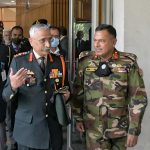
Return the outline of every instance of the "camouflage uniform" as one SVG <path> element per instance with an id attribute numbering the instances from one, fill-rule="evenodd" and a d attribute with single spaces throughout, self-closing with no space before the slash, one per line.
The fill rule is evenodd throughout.
<path id="1" fill-rule="evenodd" d="M 147 97 L 141 72 L 136 61 L 136 57 L 134 54 L 122 52 L 115 50 L 113 53 L 112 58 L 108 60 L 108 65 L 111 70 L 111 75 L 103 77 L 98 77 L 95 73 L 95 71 L 98 67 L 100 61 L 101 63 L 101 59 L 96 56 L 94 51 L 88 52 L 82 52 L 79 57 L 79 63 L 78 72 L 74 82 L 74 97 L 72 101 L 73 107 L 73 111 L 76 121 L 83 121 L 85 127 L 86 133 L 86 144 L 88 150 L 122 150 L 126 149 L 124 145 L 126 141 L 127 133 L 134 135 L 139 135 L 141 131 L 141 123 L 147 102 Z"/>

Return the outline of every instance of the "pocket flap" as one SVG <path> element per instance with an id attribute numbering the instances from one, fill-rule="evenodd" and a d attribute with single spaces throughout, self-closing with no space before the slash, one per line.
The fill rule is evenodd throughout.
<path id="1" fill-rule="evenodd" d="M 32 114 L 24 113 L 19 113 L 21 112 L 15 114 L 17 115 L 14 117 L 18 120 L 23 121 L 21 122 L 31 123 L 33 118 L 33 115 Z"/>

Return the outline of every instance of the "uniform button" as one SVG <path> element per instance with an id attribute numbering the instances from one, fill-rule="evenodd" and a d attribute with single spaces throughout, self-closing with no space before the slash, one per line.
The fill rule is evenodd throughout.
<path id="1" fill-rule="evenodd" d="M 45 116 L 47 119 L 48 115 L 48 114 L 46 114 Z"/>
<path id="2" fill-rule="evenodd" d="M 48 104 L 49 103 L 45 103 L 46 107 Z"/>
<path id="3" fill-rule="evenodd" d="M 45 82 L 48 80 L 45 78 L 44 81 Z"/>
<path id="4" fill-rule="evenodd" d="M 47 94 L 47 91 L 45 91 L 45 94 Z"/>
<path id="5" fill-rule="evenodd" d="M 10 97 L 10 99 L 12 99 L 14 95 L 15 94 L 11 94 Z"/>

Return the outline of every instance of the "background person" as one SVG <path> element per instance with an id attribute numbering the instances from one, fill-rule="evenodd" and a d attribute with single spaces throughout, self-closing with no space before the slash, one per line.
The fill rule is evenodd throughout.
<path id="1" fill-rule="evenodd" d="M 4 85 L 6 81 L 7 72 L 8 72 L 7 56 L 7 46 L 3 45 L 5 44 L 0 43 L 0 150 L 6 150 L 6 125 L 5 121 L 6 115 L 6 101 L 5 103 L 2 97 L 2 93 Z M 0 40 L 2 43 L 2 37 L 1 35 L 3 34 L 1 31 Z M 3 26 L 0 26 L 0 30 L 3 31 Z"/>
<path id="2" fill-rule="evenodd" d="M 50 52 L 57 55 L 63 55 L 65 59 L 65 53 L 62 49 L 60 45 L 60 35 L 59 28 L 55 26 L 50 26 L 50 34 L 52 38 L 51 41 L 51 47 Z"/>
<path id="3" fill-rule="evenodd" d="M 7 56 L 8 60 L 8 66 L 10 66 L 10 64 L 14 56 L 15 55 L 19 53 L 24 52 L 30 51 L 31 47 L 30 43 L 29 43 L 28 39 L 26 39 L 23 35 L 23 28 L 20 26 L 13 26 L 11 30 L 11 42 L 8 46 Z M 18 104 L 16 99 L 15 96 L 14 96 L 12 101 L 9 101 L 7 104 L 7 111 L 6 120 L 8 132 L 8 150 L 17 150 L 17 144 L 15 140 L 14 140 L 12 136 L 14 127 L 15 115 L 17 107 Z"/>
<path id="4" fill-rule="evenodd" d="M 11 43 L 11 30 L 9 29 L 4 29 L 3 32 L 3 43 L 6 45 L 10 45 Z"/>
<path id="5" fill-rule="evenodd" d="M 141 132 L 141 124 L 147 102 L 147 96 L 145 90 L 143 79 L 142 75 L 137 63 L 136 58 L 137 58 L 134 54 L 123 52 L 116 50 L 115 45 L 117 41 L 116 36 L 116 31 L 114 27 L 106 24 L 102 24 L 96 28 L 94 38 L 94 45 L 95 51 L 87 52 L 82 52 L 80 56 L 78 72 L 74 84 L 74 97 L 73 101 L 74 113 L 77 123 L 76 124 L 78 131 L 86 133 L 86 140 L 87 150 L 105 149 L 112 150 L 124 150 L 128 147 L 132 147 L 136 145 L 138 140 L 138 137 Z"/>
<path id="6" fill-rule="evenodd" d="M 6 54 L 2 52 L 4 51 L 0 51 L 0 145 L 0 150 L 6 150 L 6 125 L 5 121 L 6 115 L 6 101 L 5 103 L 2 97 L 2 93 L 4 85 L 6 81 L 7 69 L 8 69 L 7 64 L 7 58 L 6 56 L 8 55 L 4 55 Z M 0 50 L 1 50 L 2 47 L 4 50 L 5 46 L 5 45 L 0 44 Z"/>
<path id="7" fill-rule="evenodd" d="M 83 30 L 82 32 L 81 30 L 77 32 L 75 42 L 75 58 L 78 58 L 80 53 L 83 51 L 87 50 L 86 49 L 85 41 L 83 39 L 84 35 Z"/>
<path id="8" fill-rule="evenodd" d="M 66 28 L 62 26 L 62 27 L 59 28 L 60 36 L 60 44 L 61 50 L 64 55 L 65 59 L 68 59 L 68 42 L 67 29 Z"/>

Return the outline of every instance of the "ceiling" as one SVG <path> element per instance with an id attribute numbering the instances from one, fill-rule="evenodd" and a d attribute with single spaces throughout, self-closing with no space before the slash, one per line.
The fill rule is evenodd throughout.
<path id="1" fill-rule="evenodd" d="M 16 0 L 0 0 L 0 7 L 16 7 L 16 4 Z M 31 3 L 30 5 L 30 0 L 25 0 L 20 3 L 18 4 L 20 5 L 17 5 L 18 6 L 21 6 L 30 7 Z M 38 0 L 33 3 L 32 1 L 32 7 L 33 5 L 36 6 L 40 4 L 40 3 Z"/>
<path id="2" fill-rule="evenodd" d="M 13 6 L 13 8 L 16 4 L 15 0 L 0 0 L 0 7 L 9 7 Z"/>

